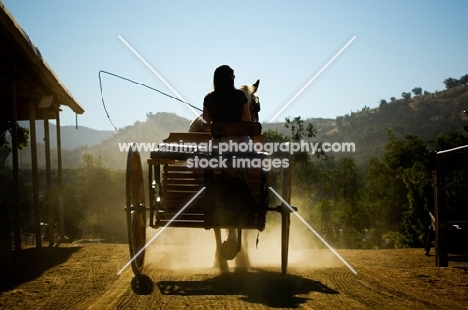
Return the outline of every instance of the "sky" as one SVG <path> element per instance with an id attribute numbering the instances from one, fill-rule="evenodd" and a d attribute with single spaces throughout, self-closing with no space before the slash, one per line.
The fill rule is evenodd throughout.
<path id="1" fill-rule="evenodd" d="M 261 103 L 260 122 L 282 122 L 286 117 L 319 118 L 333 118 L 361 110 L 365 107 L 376 108 L 382 99 L 401 98 L 402 92 L 411 92 L 415 86 L 431 92 L 445 90 L 444 80 L 450 77 L 458 79 L 468 72 L 468 1 L 461 0 L 325 1 L 188 1 L 161 0 L 156 1 L 78 0 L 1 0 L 40 51 L 45 60 L 72 95 L 85 108 L 85 113 L 78 116 L 78 125 L 101 130 L 114 130 L 102 105 L 98 73 L 103 70 L 149 86 L 202 108 L 204 95 L 212 90 L 213 72 L 218 65 L 228 64 L 235 70 L 236 86 L 253 83 L 260 78 L 258 94 Z M 110 119 L 118 129 L 146 119 L 147 113 L 170 112 L 192 120 L 198 112 L 175 100 L 144 87 L 107 74 L 101 74 L 103 94 Z M 61 125 L 75 125 L 75 114 L 65 106 L 61 115 Z"/>

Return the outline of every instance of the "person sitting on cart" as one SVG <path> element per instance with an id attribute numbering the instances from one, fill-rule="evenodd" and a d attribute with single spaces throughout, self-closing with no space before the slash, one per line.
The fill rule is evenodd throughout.
<path id="1" fill-rule="evenodd" d="M 204 99 L 203 108 L 203 119 L 207 122 L 202 124 L 205 131 L 211 131 L 211 123 L 226 123 L 247 122 L 251 121 L 251 117 L 248 104 L 248 100 L 244 91 L 237 89 L 234 85 L 235 76 L 234 71 L 229 65 L 222 65 L 215 69 L 213 80 L 214 90 L 207 94 Z M 227 178 L 238 177 L 248 182 L 248 169 L 228 169 L 223 172 Z M 235 143 L 249 142 L 250 137 L 246 136 L 226 136 L 221 139 L 228 141 Z M 214 139 L 213 144 L 216 145 L 220 140 Z"/>
<path id="2" fill-rule="evenodd" d="M 251 117 L 249 109 L 247 97 L 243 90 L 237 89 L 234 85 L 235 76 L 233 69 L 227 65 L 220 65 L 214 72 L 213 82 L 214 90 L 208 93 L 204 98 L 203 111 L 203 119 L 207 122 L 202 124 L 205 131 L 211 131 L 211 123 L 228 123 L 247 122 L 251 121 Z M 217 183 L 218 187 L 221 184 L 232 184 L 235 188 L 230 189 L 233 195 L 239 195 L 244 197 L 251 194 L 248 189 L 249 168 L 232 168 L 228 163 L 228 167 L 222 170 L 222 174 L 225 180 L 238 180 L 234 182 Z M 233 257 L 237 252 L 236 248 L 237 242 L 236 240 L 237 234 L 235 229 L 229 229 L 229 234 L 228 238 L 221 247 L 221 251 L 225 251 L 229 252 L 225 256 Z M 214 138 L 213 145 L 219 144 L 219 139 L 236 143 L 249 142 L 250 136 L 224 136 L 221 138 Z M 230 204 L 233 204 L 233 200 L 228 197 L 223 197 L 224 202 L 222 207 L 231 208 Z M 243 180 L 244 184 L 239 187 L 239 179 Z M 219 187 L 220 192 L 226 191 Z"/>
<path id="3" fill-rule="evenodd" d="M 204 99 L 203 108 L 203 119 L 207 122 L 202 124 L 205 131 L 211 131 L 211 123 L 218 123 L 222 122 L 227 123 L 251 121 L 251 117 L 248 105 L 248 100 L 244 91 L 237 89 L 234 85 L 235 76 L 232 68 L 227 65 L 220 65 L 214 72 L 213 82 L 214 90 L 207 94 Z"/>

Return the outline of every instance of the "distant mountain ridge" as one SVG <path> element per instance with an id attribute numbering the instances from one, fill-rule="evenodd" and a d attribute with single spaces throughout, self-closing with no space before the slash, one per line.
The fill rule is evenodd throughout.
<path id="1" fill-rule="evenodd" d="M 91 146 L 102 143 L 105 140 L 113 136 L 115 132 L 108 130 L 98 130 L 81 126 L 61 126 L 60 128 L 62 149 L 67 149 L 71 150 L 86 146 Z M 57 147 L 56 125 L 52 123 L 49 123 L 50 142 L 53 149 Z M 36 133 L 37 141 L 42 141 L 45 135 L 44 132 L 44 121 L 36 121 Z M 29 128 L 29 122 L 20 122 L 20 127 Z"/>
<path id="2" fill-rule="evenodd" d="M 146 122 L 137 121 L 133 125 L 124 127 L 117 132 L 96 130 L 85 127 L 80 127 L 76 130 L 74 126 L 65 126 L 61 127 L 62 155 L 62 165 L 64 169 L 74 169 L 78 167 L 82 159 L 83 155 L 88 154 L 101 158 L 103 166 L 115 169 L 125 169 L 126 153 L 120 152 L 119 143 L 141 142 L 158 144 L 172 132 L 183 132 L 188 130 L 191 121 L 171 113 L 162 112 L 156 114 L 148 113 Z M 38 164 L 40 168 L 45 168 L 45 148 L 42 142 L 44 134 L 43 123 L 38 122 L 36 125 L 37 134 L 38 156 Z M 51 152 L 52 167 L 56 167 L 57 156 L 56 145 L 56 128 L 54 124 L 50 124 Z M 21 168 L 28 169 L 31 167 L 30 155 L 31 153 L 29 146 L 19 152 Z M 7 165 L 11 166 L 11 155 L 7 160 Z M 150 155 L 148 154 L 142 154 L 142 158 Z M 26 127 L 24 123 L 22 126 Z"/>

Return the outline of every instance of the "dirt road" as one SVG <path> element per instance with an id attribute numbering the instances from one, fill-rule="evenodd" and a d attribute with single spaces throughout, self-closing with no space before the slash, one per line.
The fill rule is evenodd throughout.
<path id="1" fill-rule="evenodd" d="M 138 295 L 132 292 L 130 285 L 133 275 L 130 267 L 117 274 L 130 258 L 125 244 L 77 244 L 63 245 L 57 248 L 26 249 L 17 260 L 18 265 L 9 276 L 1 278 L 0 309 L 257 309 L 280 308 L 325 309 L 468 309 L 468 262 L 451 262 L 450 268 L 434 268 L 434 257 L 424 256 L 422 249 L 368 250 L 337 250 L 344 259 L 358 272 L 356 276 L 327 249 L 298 248 L 292 244 L 288 276 L 281 276 L 279 246 L 271 246 L 268 240 L 261 240 L 258 249 L 249 249 L 250 267 L 231 268 L 229 273 L 222 274 L 212 266 L 214 246 L 197 244 L 186 239 L 179 242 L 161 239 L 148 247 L 145 273 L 152 281 L 154 288 L 150 295 Z M 212 238 L 211 234 L 205 234 L 206 238 Z"/>

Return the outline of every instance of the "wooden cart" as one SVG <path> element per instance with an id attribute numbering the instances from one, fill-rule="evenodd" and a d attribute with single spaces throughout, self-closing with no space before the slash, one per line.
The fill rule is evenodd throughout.
<path id="1" fill-rule="evenodd" d="M 268 211 L 280 212 L 282 218 L 281 237 L 281 263 L 282 275 L 287 273 L 290 222 L 290 213 L 296 208 L 290 209 L 291 187 L 291 173 L 290 166 L 281 168 L 282 183 L 281 196 L 288 205 L 284 203 L 276 207 L 269 207 L 269 173 L 261 168 L 249 168 L 248 190 L 254 201 L 254 205 L 237 217 L 232 217 L 228 220 L 221 220 L 213 215 L 218 211 L 212 208 L 210 189 L 222 179 L 222 169 L 218 167 L 199 167 L 213 160 L 219 160 L 218 152 L 194 146 L 209 145 L 214 137 L 221 140 L 230 136 L 250 136 L 255 143 L 264 143 L 260 123 L 250 123 L 232 124 L 213 124 L 211 133 L 172 133 L 163 142 L 164 148 L 152 151 L 148 162 L 148 183 L 149 201 L 145 200 L 145 187 L 140 156 L 139 152 L 131 149 L 128 153 L 126 176 L 126 211 L 130 255 L 132 259 L 131 264 L 134 274 L 139 276 L 142 272 L 145 258 L 146 232 L 147 225 L 153 228 L 172 227 L 201 228 L 205 229 L 218 228 L 238 228 L 238 249 L 240 249 L 241 235 L 242 229 L 250 229 L 263 230 L 265 226 L 265 216 Z M 258 162 L 272 157 L 286 159 L 291 164 L 289 153 L 280 153 L 268 155 L 263 153 L 237 151 L 222 154 L 227 161 L 242 158 L 250 161 L 254 159 Z M 194 164 L 194 160 L 198 160 L 198 168 Z"/>

